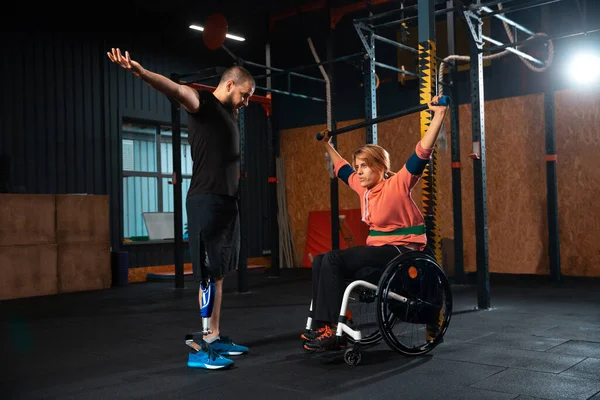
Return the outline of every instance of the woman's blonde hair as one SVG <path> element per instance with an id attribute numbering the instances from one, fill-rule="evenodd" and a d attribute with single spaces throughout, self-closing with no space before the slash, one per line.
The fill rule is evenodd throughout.
<path id="1" fill-rule="evenodd" d="M 356 159 L 361 158 L 365 159 L 368 167 L 379 172 L 383 171 L 384 175 L 384 179 L 396 174 L 390 170 L 391 168 L 389 153 L 385 149 L 378 145 L 368 144 L 357 149 L 353 154 L 354 160 L 354 164 L 356 164 Z"/>

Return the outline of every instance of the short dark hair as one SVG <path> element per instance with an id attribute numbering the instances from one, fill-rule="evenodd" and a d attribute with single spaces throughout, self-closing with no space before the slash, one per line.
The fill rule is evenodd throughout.
<path id="1" fill-rule="evenodd" d="M 243 84 L 249 80 L 254 86 L 255 82 L 251 73 L 245 68 L 241 66 L 235 65 L 225 70 L 222 75 L 220 82 L 223 83 L 229 80 L 231 80 L 237 85 Z"/>

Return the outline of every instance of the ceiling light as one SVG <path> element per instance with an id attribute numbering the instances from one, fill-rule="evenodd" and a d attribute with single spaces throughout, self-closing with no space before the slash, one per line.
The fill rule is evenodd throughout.
<path id="1" fill-rule="evenodd" d="M 226 37 L 233 40 L 241 41 L 245 41 L 245 37 L 244 39 L 243 37 L 231 34 L 227 33 L 229 34 L 226 34 Z M 204 27 L 197 25 L 190 25 L 189 28 L 194 30 L 203 31 L 204 31 Z"/>
<path id="2" fill-rule="evenodd" d="M 569 70 L 571 77 L 577 82 L 583 84 L 590 84 L 594 83 L 596 79 L 600 77 L 600 56 L 597 55 L 591 52 L 582 52 L 576 55 L 572 60 Z"/>

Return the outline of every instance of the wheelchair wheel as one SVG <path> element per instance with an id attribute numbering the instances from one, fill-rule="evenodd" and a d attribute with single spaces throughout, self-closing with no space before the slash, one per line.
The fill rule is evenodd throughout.
<path id="1" fill-rule="evenodd" d="M 397 257 L 389 263 L 380 279 L 377 296 L 377 305 L 379 330 L 385 342 L 394 350 L 405 355 L 413 356 L 427 353 L 440 343 L 449 325 L 452 311 L 452 296 L 449 283 L 444 272 L 432 257 L 422 252 L 410 252 Z"/>

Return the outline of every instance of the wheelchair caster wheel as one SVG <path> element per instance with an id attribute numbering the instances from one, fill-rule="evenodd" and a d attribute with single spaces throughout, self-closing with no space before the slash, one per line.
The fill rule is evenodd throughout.
<path id="1" fill-rule="evenodd" d="M 344 360 L 348 365 L 353 366 L 357 365 L 360 363 L 361 359 L 361 353 L 358 351 L 350 348 L 345 351 L 344 356 Z"/>

